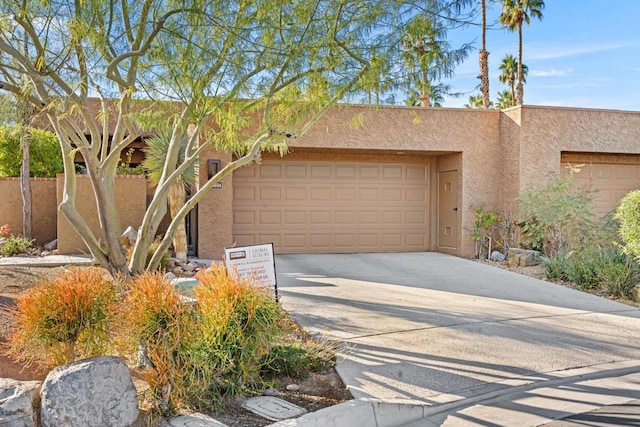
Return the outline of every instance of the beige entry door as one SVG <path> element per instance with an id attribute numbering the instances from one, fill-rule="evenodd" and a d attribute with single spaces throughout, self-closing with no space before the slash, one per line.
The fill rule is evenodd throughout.
<path id="1" fill-rule="evenodd" d="M 438 247 L 457 248 L 458 236 L 458 170 L 439 172 L 438 195 Z"/>

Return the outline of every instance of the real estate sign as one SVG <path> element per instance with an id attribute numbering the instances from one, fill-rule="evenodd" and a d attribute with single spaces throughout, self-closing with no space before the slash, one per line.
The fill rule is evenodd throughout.
<path id="1" fill-rule="evenodd" d="M 273 243 L 237 247 L 225 248 L 226 267 L 230 274 L 235 275 L 241 279 L 248 279 L 254 281 L 260 286 L 272 288 L 276 299 L 278 300 Z"/>

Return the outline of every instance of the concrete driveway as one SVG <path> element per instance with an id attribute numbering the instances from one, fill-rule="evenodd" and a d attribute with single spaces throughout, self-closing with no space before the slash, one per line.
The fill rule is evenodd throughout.
<path id="1" fill-rule="evenodd" d="M 603 405 L 621 404 L 640 397 L 640 309 L 476 262 L 438 253 L 390 253 L 380 254 L 280 255 L 276 257 L 278 284 L 283 307 L 311 333 L 340 342 L 340 356 L 337 370 L 354 396 L 382 399 L 409 399 L 434 407 L 429 418 L 437 425 L 486 419 L 513 419 L 514 413 L 527 414 L 533 421 L 490 425 L 541 425 L 543 420 L 557 419 L 572 413 L 585 412 Z"/>

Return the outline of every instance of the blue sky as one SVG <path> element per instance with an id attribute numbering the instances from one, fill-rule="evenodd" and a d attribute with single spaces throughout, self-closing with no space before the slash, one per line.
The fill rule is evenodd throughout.
<path id="1" fill-rule="evenodd" d="M 527 82 L 524 87 L 524 104 L 629 110 L 640 111 L 640 0 L 546 0 L 542 20 L 533 20 L 523 31 L 523 63 L 529 67 Z M 461 97 L 456 99 L 446 99 L 442 107 L 461 107 L 468 102 L 469 95 L 479 94 L 479 90 L 473 90 L 480 83 L 476 77 L 479 73 L 478 54 L 480 47 L 480 26 L 473 26 L 460 30 L 450 31 L 448 35 L 454 48 L 465 42 L 472 42 L 475 48 L 466 61 L 457 67 L 455 77 L 444 82 L 452 85 L 454 91 L 466 93 Z M 490 77 L 490 94 L 492 101 L 496 101 L 498 92 L 507 87 L 498 82 L 499 66 L 505 55 L 510 53 L 517 57 L 517 34 L 506 31 L 496 23 L 502 7 L 499 2 L 491 6 L 487 19 L 492 28 L 487 33 L 487 49 L 490 53 L 489 59 Z"/>

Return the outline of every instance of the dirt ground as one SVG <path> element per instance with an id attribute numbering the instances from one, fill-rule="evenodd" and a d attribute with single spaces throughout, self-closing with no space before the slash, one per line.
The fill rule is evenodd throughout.
<path id="1" fill-rule="evenodd" d="M 0 266 L 0 377 L 21 380 L 44 380 L 47 371 L 30 368 L 26 369 L 2 353 L 2 346 L 11 334 L 10 318 L 1 308 L 11 306 L 21 293 L 34 286 L 43 278 L 53 277 L 62 273 L 65 269 L 61 267 L 52 268 L 38 267 L 10 267 Z M 278 397 L 305 408 L 311 412 L 352 399 L 352 398 L 334 369 L 324 373 L 313 373 L 305 380 L 295 380 L 285 377 L 277 378 L 273 385 L 280 393 Z M 231 427 L 256 427 L 265 426 L 273 422 L 249 412 L 241 407 L 242 401 L 247 397 L 238 397 L 226 403 L 222 412 L 214 414 L 208 414 Z M 145 385 L 139 372 L 133 369 L 132 374 L 137 388 L 142 391 Z M 146 426 L 144 410 L 134 427 L 142 427 Z M 285 390 L 288 384 L 295 384 L 299 386 L 299 390 L 294 392 Z"/>

